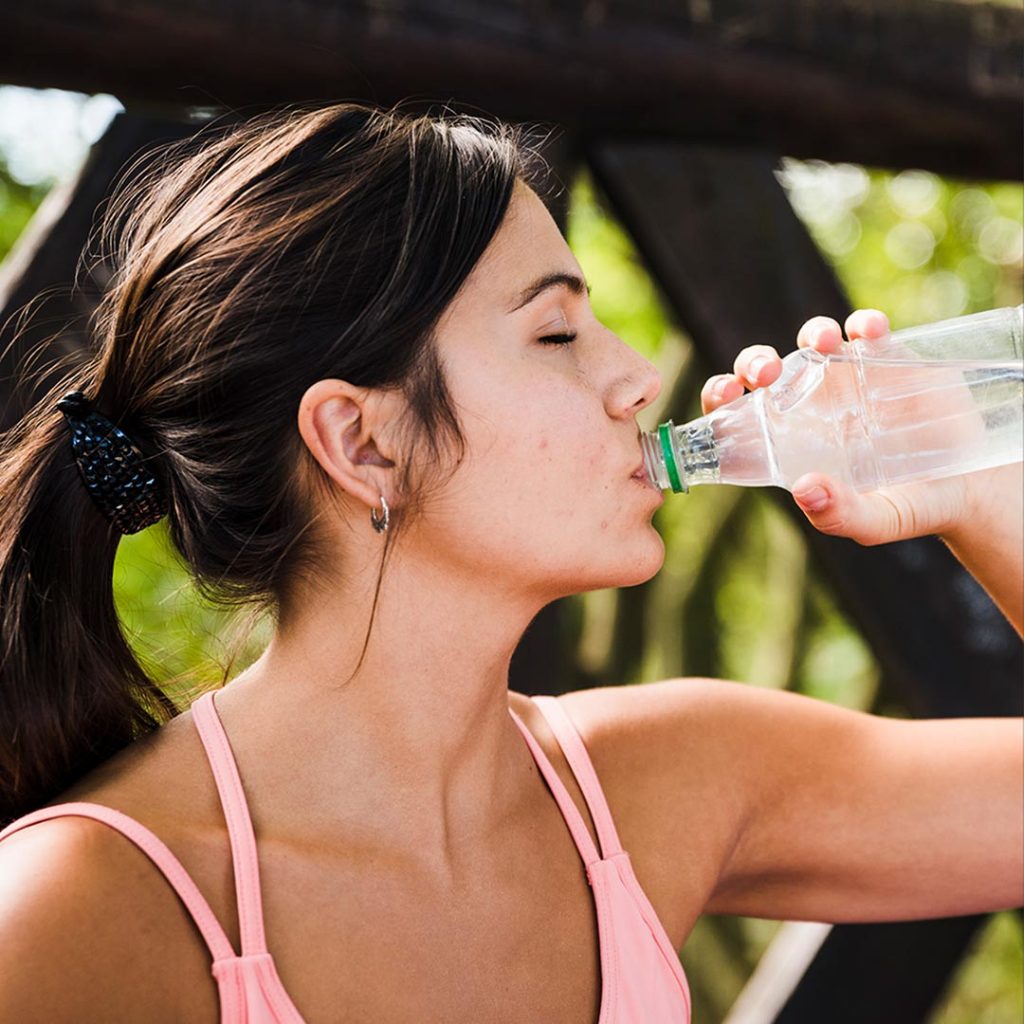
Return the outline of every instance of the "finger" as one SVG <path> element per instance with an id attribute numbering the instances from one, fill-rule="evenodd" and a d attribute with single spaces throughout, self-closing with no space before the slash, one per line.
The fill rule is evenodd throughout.
<path id="1" fill-rule="evenodd" d="M 888 317 L 884 312 L 873 309 L 859 309 L 850 314 L 845 321 L 845 331 L 847 336 L 851 341 L 859 338 L 868 339 L 874 339 L 886 336 L 890 330 Z"/>
<path id="2" fill-rule="evenodd" d="M 744 394 L 744 384 L 732 374 L 719 374 L 708 379 L 701 391 L 701 401 L 702 409 L 705 414 L 722 405 L 732 401 Z"/>
<path id="3" fill-rule="evenodd" d="M 781 371 L 781 358 L 773 347 L 765 345 L 753 345 L 743 349 L 734 361 L 734 372 L 750 388 L 762 387 L 773 382 Z"/>
<path id="4" fill-rule="evenodd" d="M 797 346 L 801 348 L 811 348 L 824 353 L 835 353 L 840 351 L 843 340 L 843 334 L 837 321 L 831 318 L 823 316 L 817 316 L 806 321 L 800 329 L 797 336 Z"/>
<path id="5" fill-rule="evenodd" d="M 880 492 L 859 494 L 841 480 L 818 473 L 808 473 L 794 481 L 793 495 L 798 505 L 815 528 L 828 535 L 847 537 L 865 546 L 872 546 L 910 535 L 913 516 L 890 496 Z"/>

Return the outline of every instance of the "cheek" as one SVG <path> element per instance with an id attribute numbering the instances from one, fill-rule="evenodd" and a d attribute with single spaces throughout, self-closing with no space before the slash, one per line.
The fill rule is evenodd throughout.
<path id="1" fill-rule="evenodd" d="M 572 404 L 563 393 L 543 402 L 536 395 L 499 407 L 496 403 L 484 418 L 463 418 L 468 454 L 451 483 L 452 502 L 446 504 L 449 514 L 472 510 L 473 519 L 484 527 L 472 530 L 483 546 L 494 546 L 504 550 L 539 551 L 565 541 L 567 532 L 578 531 L 582 522 L 594 519 L 594 510 L 588 506 L 597 494 L 589 478 L 600 461 L 599 446 L 594 444 L 595 432 L 577 403 Z"/>
<path id="2" fill-rule="evenodd" d="M 634 486 L 620 471 L 622 455 L 601 432 L 603 426 L 588 420 L 582 412 L 547 432 L 530 431 L 496 442 L 490 462 L 477 479 L 477 493 L 500 528 L 501 538 L 522 550 L 542 553 L 550 564 L 564 560 L 575 564 L 606 537 L 611 546 L 616 546 L 625 526 L 633 531 L 637 528 Z"/>
<path id="3" fill-rule="evenodd" d="M 600 453 L 598 413 L 600 409 L 598 400 L 588 392 L 546 379 L 539 382 L 519 381 L 513 390 L 491 403 L 473 426 L 470 446 L 479 463 L 499 472 L 509 489 L 519 484 L 529 491 L 530 481 L 551 477 L 564 480 L 567 467 L 576 467 L 578 474 L 586 475 L 595 465 Z M 515 481 L 502 467 L 514 467 L 518 471 Z"/>
<path id="4" fill-rule="evenodd" d="M 545 554 L 549 561 L 561 551 L 571 561 L 578 560 L 580 548 L 594 547 L 595 536 L 608 535 L 610 544 L 628 518 L 631 528 L 636 530 L 636 502 L 628 476 L 628 454 L 599 397 L 571 372 L 521 373 L 522 365 L 513 363 L 502 367 L 475 366 L 476 374 L 458 378 L 464 387 L 457 403 L 467 442 L 466 458 L 452 482 L 452 504 L 446 503 L 446 513 L 457 517 L 472 508 L 475 519 L 487 525 L 483 530 L 473 528 L 474 537 L 486 546 Z M 492 539 L 489 544 L 483 534 L 489 531 Z M 478 396 L 489 396 L 485 405 Z"/>
<path id="5" fill-rule="evenodd" d="M 616 461 L 607 437 L 608 425 L 602 424 L 584 404 L 563 399 L 552 403 L 558 414 L 552 416 L 550 405 L 543 420 L 539 410 L 534 420 L 527 419 L 529 412 L 524 412 L 524 432 L 503 441 L 506 465 L 516 467 L 515 478 L 505 477 L 505 486 L 516 493 L 515 502 L 525 509 L 541 506 L 553 514 L 568 520 L 577 520 L 588 514 L 588 507 L 601 498 L 609 486 L 611 468 Z"/>
<path id="6" fill-rule="evenodd" d="M 645 582 L 657 573 L 664 560 L 664 544 L 650 521 L 644 522 L 643 498 L 634 492 L 638 485 L 612 475 L 622 468 L 622 453 L 595 441 L 595 432 L 569 433 L 566 428 L 557 433 L 494 433 L 489 450 L 472 448 L 436 510 L 425 542 L 435 554 L 440 551 L 473 580 L 483 575 L 497 584 L 517 581 L 528 587 L 546 586 L 556 595 L 614 586 L 629 586 Z"/>

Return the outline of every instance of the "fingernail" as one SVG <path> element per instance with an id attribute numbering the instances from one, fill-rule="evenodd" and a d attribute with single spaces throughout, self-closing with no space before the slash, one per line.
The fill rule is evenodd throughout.
<path id="1" fill-rule="evenodd" d="M 818 485 L 806 491 L 794 492 L 794 496 L 801 505 L 803 507 L 810 511 L 820 511 L 828 504 L 829 500 L 828 492 L 823 488 Z"/>
<path id="2" fill-rule="evenodd" d="M 769 358 L 761 356 L 754 359 L 750 365 L 750 371 L 751 379 L 755 379 L 759 377 L 760 373 L 770 362 Z"/>
<path id="3" fill-rule="evenodd" d="M 714 398 L 719 399 L 723 397 L 729 383 L 728 379 L 723 378 L 713 385 L 712 394 Z"/>

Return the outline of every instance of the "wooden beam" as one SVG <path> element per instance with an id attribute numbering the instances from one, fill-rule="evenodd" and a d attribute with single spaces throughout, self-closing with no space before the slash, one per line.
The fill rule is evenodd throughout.
<path id="1" fill-rule="evenodd" d="M 682 4 L 629 0 L 507 2 L 503 0 L 334 0 L 248 0 L 243 6 L 223 0 L 144 0 L 114 5 L 97 0 L 9 0 L 0 7 L 0 81 L 116 94 L 126 103 L 214 106 L 261 105 L 297 99 L 440 100 L 517 119 L 560 123 L 576 134 L 736 142 L 768 146 L 787 155 L 892 167 L 921 167 L 956 176 L 1014 180 L 1022 174 L 1020 107 L 1024 13 L 1011 7 L 918 0 L 697 0 Z"/>
<path id="2" fill-rule="evenodd" d="M 742 347 L 763 342 L 785 352 L 794 347 L 798 326 L 812 315 L 826 314 L 842 322 L 851 309 L 836 279 L 807 234 L 774 175 L 776 153 L 662 143 L 637 144 L 610 143 L 591 146 L 586 157 L 598 183 L 711 372 L 729 369 Z M 844 607 L 875 652 L 890 683 L 916 717 L 1021 715 L 1024 659 L 1019 638 L 983 590 L 936 537 L 870 547 L 817 533 L 785 491 L 770 489 L 799 528 Z M 829 932 L 816 959 L 776 1019 L 787 1024 L 806 1021 L 924 1021 L 918 1011 L 934 1002 L 983 918 L 955 918 L 904 925 L 837 925 Z M 890 1005 L 908 1013 L 890 1015 L 879 1010 Z M 667 410 L 680 423 L 684 410 Z M 854 999 L 862 991 L 872 1007 Z M 867 962 L 870 989 L 862 984 Z"/>

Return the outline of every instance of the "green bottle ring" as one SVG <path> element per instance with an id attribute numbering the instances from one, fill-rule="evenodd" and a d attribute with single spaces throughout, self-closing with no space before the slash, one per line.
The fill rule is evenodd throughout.
<path id="1" fill-rule="evenodd" d="M 659 425 L 658 430 L 663 456 L 668 476 L 674 493 L 683 493 L 689 491 L 681 482 L 677 468 L 670 433 L 674 423 L 670 420 Z"/>

